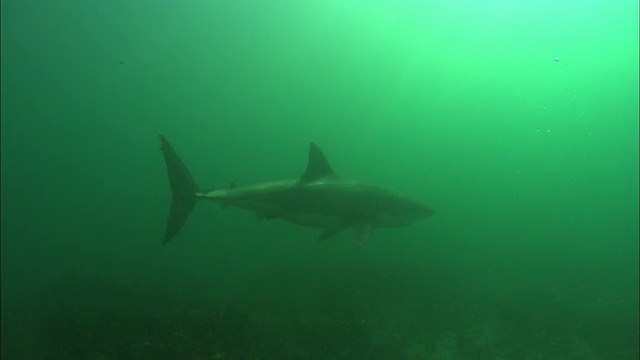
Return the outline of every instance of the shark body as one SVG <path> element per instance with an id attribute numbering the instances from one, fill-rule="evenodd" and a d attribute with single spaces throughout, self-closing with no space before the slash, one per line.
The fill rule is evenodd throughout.
<path id="1" fill-rule="evenodd" d="M 196 203 L 202 200 L 221 203 L 223 207 L 231 206 L 255 212 L 259 220 L 279 219 L 299 226 L 324 229 L 318 240 L 324 240 L 334 236 L 349 228 L 354 229 L 354 239 L 362 245 L 369 239 L 372 229 L 376 228 L 395 227 L 410 225 L 419 219 L 433 215 L 434 210 L 396 191 L 380 186 L 359 182 L 343 180 L 336 175 L 320 149 L 314 143 L 310 144 L 308 163 L 305 173 L 298 179 L 268 182 L 245 186 L 233 186 L 225 189 L 204 191 L 199 188 L 185 165 L 166 138 L 160 135 L 161 148 L 168 172 L 172 193 L 172 202 L 163 244 L 169 242 L 180 230 Z"/>

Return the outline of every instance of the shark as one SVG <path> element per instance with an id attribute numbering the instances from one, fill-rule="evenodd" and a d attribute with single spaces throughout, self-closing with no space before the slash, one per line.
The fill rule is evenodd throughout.
<path id="1" fill-rule="evenodd" d="M 316 239 L 322 241 L 333 237 L 349 229 L 353 230 L 353 238 L 359 245 L 364 245 L 369 239 L 373 229 L 408 226 L 420 219 L 428 218 L 434 214 L 435 210 L 395 190 L 385 187 L 357 181 L 344 180 L 336 174 L 319 147 L 312 142 L 309 147 L 308 162 L 305 172 L 297 179 L 273 181 L 243 186 L 237 186 L 233 183 L 227 188 L 212 190 L 202 190 L 196 183 L 187 167 L 167 139 L 163 135 L 159 135 L 161 150 L 167 170 L 171 192 L 171 202 L 167 225 L 162 244 L 166 244 L 177 235 L 197 203 L 203 201 L 220 203 L 223 208 L 234 207 L 255 212 L 257 220 L 268 220 L 277 219 L 304 227 L 321 229 L 323 233 Z"/>

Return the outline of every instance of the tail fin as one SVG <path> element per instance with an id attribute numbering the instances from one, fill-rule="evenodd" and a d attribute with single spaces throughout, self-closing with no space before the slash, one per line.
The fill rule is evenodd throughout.
<path id="1" fill-rule="evenodd" d="M 170 241 L 172 237 L 176 235 L 185 222 L 197 201 L 196 193 L 200 190 L 192 177 L 188 169 L 164 136 L 160 135 L 161 149 L 166 165 L 170 184 L 172 192 L 172 201 L 165 235 L 162 244 L 165 244 Z"/>

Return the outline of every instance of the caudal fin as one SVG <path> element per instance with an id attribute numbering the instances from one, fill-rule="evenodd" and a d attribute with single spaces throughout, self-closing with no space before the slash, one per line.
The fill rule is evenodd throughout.
<path id="1" fill-rule="evenodd" d="M 161 149 L 166 165 L 172 193 L 172 201 L 165 235 L 162 244 L 169 242 L 178 232 L 185 222 L 197 201 L 196 195 L 199 189 L 186 166 L 164 136 L 160 135 Z"/>

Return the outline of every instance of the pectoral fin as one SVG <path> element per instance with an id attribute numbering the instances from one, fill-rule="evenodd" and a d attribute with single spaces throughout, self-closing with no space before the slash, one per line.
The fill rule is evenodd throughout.
<path id="1" fill-rule="evenodd" d="M 344 226 L 338 226 L 334 227 L 326 228 L 325 230 L 320 236 L 317 240 L 318 241 L 323 241 L 327 239 L 335 236 L 341 232 L 347 227 Z"/>
<path id="2" fill-rule="evenodd" d="M 353 236 L 354 240 L 361 246 L 364 246 L 368 241 L 370 237 L 372 229 L 372 225 L 369 223 L 358 223 L 353 226 L 354 231 Z"/>
<path id="3" fill-rule="evenodd" d="M 275 205 L 265 205 L 260 207 L 255 210 L 256 214 L 256 217 L 258 221 L 266 220 L 270 220 L 282 217 L 283 213 L 280 207 Z"/>

